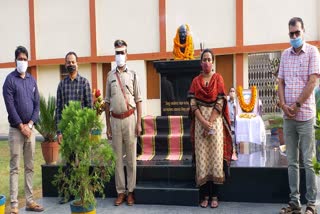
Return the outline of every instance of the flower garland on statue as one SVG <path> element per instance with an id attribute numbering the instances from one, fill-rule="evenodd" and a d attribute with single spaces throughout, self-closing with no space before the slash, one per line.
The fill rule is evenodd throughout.
<path id="1" fill-rule="evenodd" d="M 184 44 L 180 44 L 179 28 L 177 29 L 175 38 L 174 39 L 174 50 L 173 48 L 174 59 L 178 60 L 189 59 L 194 59 L 194 55 L 193 57 L 194 51 L 193 42 L 192 37 L 190 33 L 189 25 L 186 24 L 187 34 L 186 39 L 186 43 Z M 181 52 L 180 48 L 185 48 L 184 54 L 183 52 Z"/>
<path id="2" fill-rule="evenodd" d="M 252 112 L 255 106 L 256 101 L 257 97 L 257 90 L 256 86 L 252 86 L 251 89 L 251 98 L 249 103 L 246 103 L 244 100 L 243 93 L 243 89 L 240 85 L 237 89 L 237 94 L 239 102 L 239 104 L 241 108 L 244 112 Z"/>

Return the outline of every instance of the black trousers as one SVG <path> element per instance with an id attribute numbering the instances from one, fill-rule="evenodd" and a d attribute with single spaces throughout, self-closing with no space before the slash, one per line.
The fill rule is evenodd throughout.
<path id="1" fill-rule="evenodd" d="M 209 181 L 204 184 L 205 185 L 200 186 L 200 193 L 202 197 L 203 198 L 209 196 L 209 198 L 213 197 L 217 197 L 219 193 L 219 187 L 220 185 L 215 184 L 211 181 Z"/>

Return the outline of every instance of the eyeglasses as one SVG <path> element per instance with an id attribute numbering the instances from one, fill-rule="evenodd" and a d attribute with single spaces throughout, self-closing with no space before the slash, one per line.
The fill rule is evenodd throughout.
<path id="1" fill-rule="evenodd" d="M 291 37 L 292 39 L 294 35 L 297 37 L 299 37 L 301 33 L 301 32 L 302 31 L 298 30 L 294 32 L 289 32 L 290 39 Z"/>

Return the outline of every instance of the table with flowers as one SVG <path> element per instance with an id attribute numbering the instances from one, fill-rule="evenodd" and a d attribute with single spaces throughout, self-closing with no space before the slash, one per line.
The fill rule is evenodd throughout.
<path id="1" fill-rule="evenodd" d="M 235 130 L 236 140 L 237 143 L 242 142 L 249 142 L 259 144 L 264 144 L 266 141 L 266 134 L 265 127 L 264 123 L 262 119 L 259 115 L 254 116 L 256 117 L 248 118 L 243 118 L 239 116 L 241 115 L 237 115 L 236 118 Z"/>
<path id="2" fill-rule="evenodd" d="M 265 144 L 266 140 L 266 135 L 265 126 L 263 121 L 261 117 L 258 113 L 258 98 L 256 86 L 252 86 L 251 89 L 243 90 L 242 87 L 238 87 L 237 92 L 237 113 L 235 123 L 235 137 L 237 143 L 242 142 L 247 142 L 259 144 Z"/>

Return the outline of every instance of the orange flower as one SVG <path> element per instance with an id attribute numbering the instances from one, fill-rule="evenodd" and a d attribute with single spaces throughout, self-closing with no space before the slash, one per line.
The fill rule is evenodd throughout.
<path id="1" fill-rule="evenodd" d="M 249 103 L 247 103 L 244 101 L 243 92 L 242 93 L 243 89 L 240 85 L 237 89 L 237 94 L 239 102 L 239 104 L 241 108 L 244 112 L 252 112 L 255 106 L 256 101 L 257 97 L 257 91 L 256 86 L 252 86 L 251 89 L 251 98 Z"/>
<path id="2" fill-rule="evenodd" d="M 186 24 L 187 33 L 186 42 L 185 44 L 180 44 L 179 29 L 180 28 L 177 28 L 176 35 L 174 39 L 174 48 L 173 52 L 174 56 L 174 59 L 179 60 L 190 59 L 194 59 L 194 55 L 193 57 L 194 51 L 192 36 L 190 34 L 190 30 L 188 25 Z M 185 50 L 184 53 L 180 51 L 181 46 L 183 48 L 184 46 Z"/>

